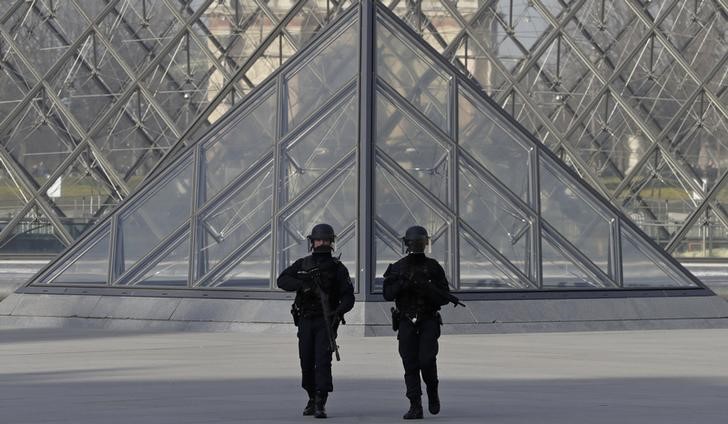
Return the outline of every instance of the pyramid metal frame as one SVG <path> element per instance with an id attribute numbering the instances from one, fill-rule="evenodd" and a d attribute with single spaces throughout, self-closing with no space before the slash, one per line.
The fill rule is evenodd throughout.
<path id="1" fill-rule="evenodd" d="M 499 1 L 393 0 L 386 5 L 458 67 L 470 73 L 492 97 L 547 145 L 568 162 L 590 185 L 624 211 L 673 255 L 723 256 L 718 246 L 728 238 L 726 146 L 718 136 L 728 130 L 725 31 L 728 21 L 728 3 L 723 0 L 698 1 L 582 0 L 505 0 Z M 268 2 L 264 0 L 206 0 L 192 4 L 187 0 L 7 1 L 0 3 L 0 34 L 4 117 L 0 125 L 0 184 L 4 178 L 10 204 L 3 210 L 11 216 L 0 232 L 0 247 L 22 232 L 51 233 L 57 246 L 68 245 L 130 192 L 149 168 L 160 169 L 232 105 L 239 103 L 260 80 L 250 75 L 259 69 L 275 69 L 351 3 L 347 1 Z M 47 177 L 37 178 L 22 154 L 5 145 L 13 133 L 21 145 L 40 128 L 55 132 L 53 144 L 68 150 L 55 155 Z M 59 178 L 78 174 L 85 175 L 84 185 L 92 194 L 55 198 L 47 194 Z M 114 99 L 107 107 L 88 107 L 95 99 Z M 134 163 L 127 169 L 117 155 L 133 155 Z"/>
<path id="2" fill-rule="evenodd" d="M 202 146 L 245 118 L 276 85 L 278 112 L 288 103 L 283 89 L 284 79 L 324 50 L 328 41 L 343 33 L 357 14 L 360 25 L 360 65 L 354 80 L 345 83 L 292 131 L 286 134 L 283 114 L 278 114 L 277 134 L 273 142 L 274 153 L 258 159 L 255 164 L 273 163 L 275 168 L 280 168 L 280 153 L 286 142 L 314 128 L 314 123 L 359 89 L 358 191 L 358 253 L 355 280 L 366 282 L 357 295 L 361 298 L 379 300 L 375 286 L 376 254 L 374 241 L 382 224 L 376 216 L 375 195 L 375 164 L 396 169 L 397 162 L 378 150 L 375 142 L 376 132 L 375 122 L 376 96 L 383 95 L 417 120 L 432 135 L 444 143 L 451 143 L 450 171 L 454 173 L 462 160 L 475 167 L 497 193 L 531 219 L 530 232 L 533 246 L 529 248 L 532 258 L 540 258 L 540 239 L 545 237 L 594 279 L 622 283 L 622 273 L 619 247 L 621 234 L 631 234 L 647 255 L 661 262 L 665 272 L 682 280 L 685 286 L 671 287 L 665 284 L 656 289 L 619 287 L 608 289 L 554 289 L 540 290 L 543 279 L 541 262 L 533 259 L 521 277 L 537 283 L 533 290 L 472 290 L 462 293 L 467 297 L 479 298 L 540 297 L 588 297 L 654 295 L 707 295 L 712 294 L 676 261 L 665 254 L 633 224 L 594 190 L 580 181 L 578 176 L 492 101 L 481 94 L 479 87 L 425 44 L 412 30 L 397 23 L 398 18 L 384 7 L 366 0 L 358 10 L 351 10 L 259 86 L 241 106 L 229 112 L 195 144 L 189 147 L 109 216 L 56 260 L 44 268 L 22 291 L 33 292 L 94 293 L 151 296 L 160 295 L 179 296 L 276 298 L 290 296 L 277 291 L 190 289 L 191 279 L 197 276 L 197 249 L 201 216 L 241 190 L 236 182 L 247 180 L 250 175 L 263 172 L 263 167 L 253 167 L 227 182 L 227 186 L 203 206 L 200 182 Z M 455 142 L 450 141 L 459 125 L 456 105 L 462 90 L 494 116 L 489 116 L 530 143 L 530 174 L 527 178 L 529 189 L 526 200 L 513 193 L 494 175 Z M 419 54 L 449 75 L 448 101 L 449 133 L 445 133 L 413 106 L 406 103 L 397 91 L 376 74 L 375 37 L 378 22 L 396 31 L 399 41 L 419 49 Z M 117 239 L 119 216 L 133 214 L 134 208 L 182 170 L 182 164 L 195 163 L 191 186 L 192 209 L 183 222 L 171 228 L 157 245 L 129 270 L 122 270 L 117 249 L 124 248 Z M 603 272 L 552 225 L 539 215 L 541 193 L 537 191 L 542 160 L 550 163 L 549 167 L 584 201 L 597 204 L 612 222 L 609 226 L 610 249 L 608 270 Z M 170 252 L 186 232 L 190 231 L 190 255 L 188 281 L 183 287 L 142 289 L 137 286 L 49 285 L 40 282 L 50 281 L 64 271 L 57 268 L 75 255 L 79 248 L 92 248 L 86 244 L 107 230 L 111 231 L 112 261 L 108 269 L 108 281 L 118 282 L 135 278 L 153 268 L 152 260 L 160 259 Z M 446 212 L 454 222 L 455 231 L 449 231 L 448 242 L 454 246 L 458 240 L 458 229 L 464 224 L 471 236 L 479 236 L 477 230 L 460 221 L 456 198 L 452 203 L 454 211 Z M 235 266 L 232 262 L 247 246 L 241 246 L 227 255 L 226 264 L 218 267 L 217 276 Z M 416 192 L 445 212 L 451 208 L 426 189 Z M 457 246 L 445 259 L 453 275 L 458 275 Z M 486 241 L 482 245 L 501 265 L 511 263 Z M 413 187 L 418 185 L 417 179 L 400 169 L 395 176 Z M 457 174 L 449 180 L 451 196 L 458 196 Z M 252 243 L 268 230 L 261 228 L 247 239 Z M 272 227 L 273 251 L 279 250 L 277 231 Z M 332 166 L 318 181 L 338 173 L 337 166 Z M 271 275 L 277 275 L 276 255 L 272 254 Z M 307 191 L 320 193 L 328 186 L 314 185 Z M 352 161 L 348 154 L 336 164 Z M 280 222 L 275 218 L 271 224 L 275 228 Z M 283 216 L 278 209 L 275 216 Z M 70 259 L 65 266 L 74 264 Z"/>

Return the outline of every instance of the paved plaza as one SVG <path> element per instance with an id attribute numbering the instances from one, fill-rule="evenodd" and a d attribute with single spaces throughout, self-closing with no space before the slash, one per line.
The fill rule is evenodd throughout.
<path id="1" fill-rule="evenodd" d="M 130 333 L 72 329 L 4 329 L 0 330 L 0 422 L 9 424 L 40 423 L 108 424 L 221 423 L 260 423 L 309 422 L 315 419 L 299 416 L 305 400 L 299 382 L 295 336 L 230 333 Z M 424 417 L 429 422 L 477 423 L 661 423 L 725 423 L 728 416 L 728 330 L 677 330 L 623 332 L 442 336 L 439 360 L 443 409 L 440 415 Z M 343 361 L 334 365 L 335 390 L 328 407 L 331 422 L 400 422 L 407 405 L 403 397 L 402 371 L 393 337 L 366 338 L 341 337 Z"/>

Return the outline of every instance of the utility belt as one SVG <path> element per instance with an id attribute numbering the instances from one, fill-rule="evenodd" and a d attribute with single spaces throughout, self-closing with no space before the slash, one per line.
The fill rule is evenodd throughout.
<path id="1" fill-rule="evenodd" d="M 405 312 L 401 311 L 395 307 L 391 307 L 392 321 L 392 327 L 393 331 L 398 331 L 401 319 L 405 319 L 414 325 L 416 325 L 420 322 L 429 319 L 436 319 L 439 325 L 443 324 L 442 318 L 439 311 L 423 312 Z"/>
<path id="2" fill-rule="evenodd" d="M 323 317 L 322 311 L 310 311 L 306 310 L 306 311 L 302 310 L 299 306 L 294 303 L 291 308 L 290 312 L 293 318 L 294 325 L 299 327 L 300 320 L 303 318 L 309 319 L 314 318 L 318 318 Z"/>

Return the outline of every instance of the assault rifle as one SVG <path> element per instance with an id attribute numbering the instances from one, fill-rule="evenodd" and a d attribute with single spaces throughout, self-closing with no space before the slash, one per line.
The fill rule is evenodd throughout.
<path id="1" fill-rule="evenodd" d="M 446 299 L 450 303 L 452 303 L 455 307 L 459 306 L 466 307 L 466 305 L 460 301 L 458 297 L 447 291 L 443 290 L 436 286 L 432 283 L 431 279 L 428 278 L 426 283 L 422 283 L 418 282 L 411 277 L 400 273 L 401 274 L 396 274 L 400 279 L 409 281 L 413 286 L 425 288 L 423 289 L 438 297 Z"/>
<path id="2" fill-rule="evenodd" d="M 313 287 L 320 300 L 329 343 L 329 350 L 334 353 L 337 361 L 341 361 L 338 346 L 334 334 L 334 330 L 332 325 L 336 325 L 340 321 L 345 324 L 343 317 L 336 317 L 337 322 L 332 324 L 331 319 L 331 314 L 329 300 L 328 296 L 322 287 L 321 278 L 321 268 L 317 266 L 306 270 L 299 271 L 299 274 L 310 275 L 313 281 Z"/>

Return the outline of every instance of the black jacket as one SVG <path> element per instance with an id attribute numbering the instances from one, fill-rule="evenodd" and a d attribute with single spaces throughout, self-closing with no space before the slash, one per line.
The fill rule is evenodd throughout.
<path id="1" fill-rule="evenodd" d="M 399 310 L 406 314 L 414 313 L 421 314 L 435 313 L 443 305 L 448 304 L 448 299 L 442 294 L 449 293 L 449 285 L 444 271 L 437 260 L 427 257 L 423 254 L 415 254 L 411 253 L 388 267 L 384 274 L 383 291 L 384 298 L 390 301 L 394 300 Z"/>
<path id="2" fill-rule="evenodd" d="M 322 288 L 328 296 L 330 310 L 342 316 L 353 308 L 355 302 L 353 285 L 349 276 L 349 272 L 345 265 L 332 257 L 330 252 L 314 252 L 310 257 L 310 261 L 321 269 Z M 278 287 L 287 291 L 296 291 L 296 303 L 301 310 L 302 316 L 307 317 L 321 316 L 323 314 L 320 300 L 315 290 L 304 290 L 304 282 L 298 272 L 303 270 L 307 258 L 300 258 L 281 273 L 277 280 Z"/>

